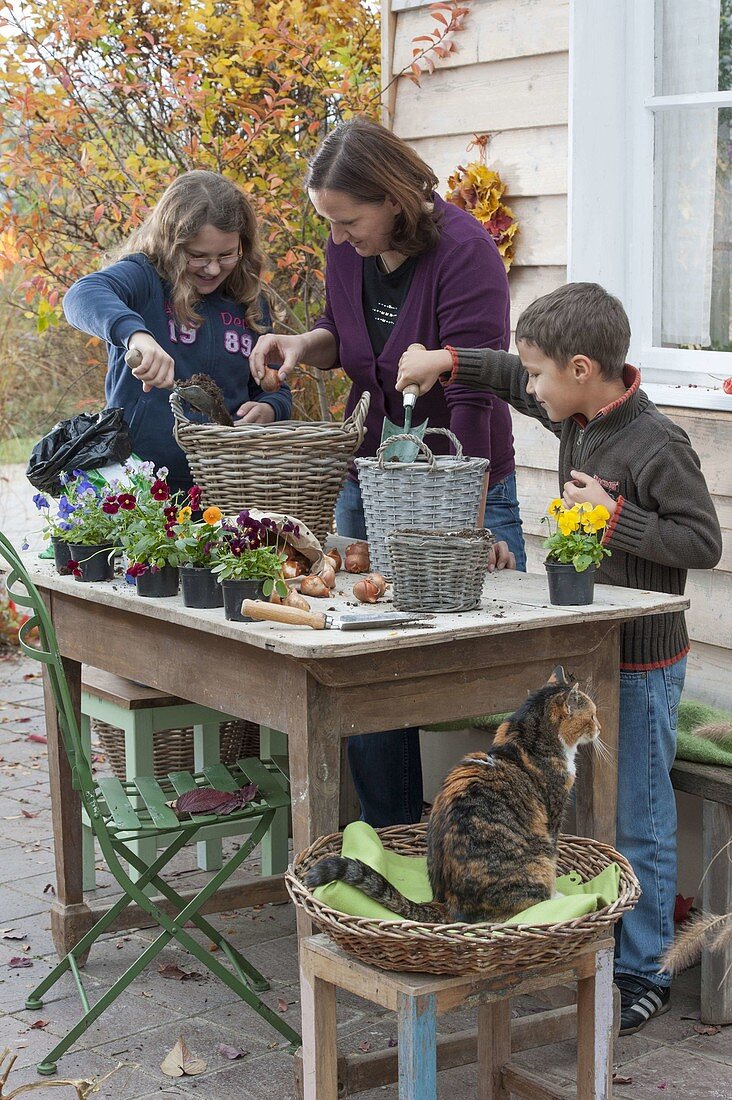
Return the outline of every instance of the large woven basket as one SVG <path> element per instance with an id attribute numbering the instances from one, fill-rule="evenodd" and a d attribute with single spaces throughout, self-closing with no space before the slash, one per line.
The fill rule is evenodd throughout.
<path id="1" fill-rule="evenodd" d="M 561 875 L 575 869 L 586 882 L 614 861 L 621 867 L 619 897 L 611 905 L 577 918 L 552 925 L 442 924 L 382 920 L 345 915 L 320 902 L 302 883 L 307 870 L 323 856 L 341 853 L 342 833 L 321 838 L 295 858 L 286 875 L 287 889 L 292 899 L 323 932 L 362 961 L 387 970 L 450 974 L 462 974 L 472 971 L 505 975 L 562 962 L 569 952 L 605 934 L 610 935 L 619 916 L 635 907 L 641 890 L 629 863 L 611 847 L 587 838 L 562 835 L 559 843 L 558 870 Z M 426 854 L 426 823 L 409 826 L 397 826 L 377 831 L 385 847 L 402 855 L 421 856 Z"/>
<path id="2" fill-rule="evenodd" d="M 192 771 L 194 767 L 194 732 L 192 727 L 180 727 L 157 731 L 153 735 L 154 778 L 159 779 L 177 771 Z M 240 759 L 259 755 L 259 725 L 239 719 L 222 722 L 219 727 L 220 747 L 220 761 L 228 766 Z M 102 749 L 117 779 L 124 783 L 126 776 L 125 734 L 122 729 L 97 719 L 91 719 L 91 730 L 98 735 Z"/>
<path id="3" fill-rule="evenodd" d="M 355 460 L 360 484 L 367 531 L 371 566 L 386 576 L 392 577 L 392 568 L 385 537 L 395 530 L 409 528 L 456 530 L 476 525 L 483 494 L 484 475 L 489 465 L 488 459 L 465 458 L 460 442 L 449 430 L 428 428 L 427 434 L 447 435 L 456 451 L 455 456 L 436 456 L 418 437 L 409 435 L 394 436 L 379 447 L 375 458 L 359 458 Z M 413 463 L 385 462 L 385 452 L 393 442 L 405 439 L 417 443 L 424 458 Z"/>
<path id="4" fill-rule="evenodd" d="M 288 514 L 297 518 L 322 542 L 332 528 L 336 500 L 345 481 L 349 461 L 363 440 L 371 394 L 364 392 L 347 421 L 340 423 L 284 421 L 266 425 L 236 425 L 232 427 L 191 422 L 184 414 L 180 398 L 174 392 L 170 397 L 176 441 L 186 453 L 193 478 L 203 491 L 203 505 L 217 505 L 226 514 L 236 514 L 245 507 Z"/>
<path id="5" fill-rule="evenodd" d="M 485 529 L 469 528 L 461 531 L 407 529 L 389 533 L 386 538 L 392 568 L 394 605 L 399 611 L 460 612 L 477 608 L 480 603 L 490 549 L 494 541 L 491 531 Z"/>

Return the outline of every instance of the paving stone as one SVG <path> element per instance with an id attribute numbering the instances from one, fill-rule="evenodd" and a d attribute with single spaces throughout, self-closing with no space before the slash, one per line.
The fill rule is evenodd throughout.
<path id="1" fill-rule="evenodd" d="M 49 907 L 49 901 L 48 897 L 34 898 L 24 893 L 19 892 L 5 884 L 2 889 L 2 917 L 3 923 L 12 920 L 16 921 L 23 916 L 47 912 Z"/>
<path id="2" fill-rule="evenodd" d="M 622 1075 L 632 1078 L 632 1085 L 615 1085 L 613 1094 L 615 1098 L 627 1098 L 631 1100 L 657 1100 L 661 1097 L 675 1097 L 687 1100 L 732 1100 L 732 1070 L 718 1062 L 705 1058 L 679 1046 L 661 1048 L 624 1065 Z"/>
<path id="3" fill-rule="evenodd" d="M 285 1052 L 276 1052 L 254 1059 L 245 1058 L 228 1063 L 227 1067 L 213 1074 L 186 1079 L 186 1094 L 204 1100 L 266 1100 L 295 1100 L 293 1056 Z"/>
<path id="4" fill-rule="evenodd" d="M 39 1033 L 34 1033 L 34 1037 L 25 1045 L 12 1046 L 13 1051 L 18 1053 L 18 1058 L 14 1065 L 8 1080 L 8 1090 L 16 1089 L 23 1084 L 37 1084 L 45 1079 L 36 1072 L 36 1064 L 47 1054 L 49 1047 L 38 1040 Z M 115 1067 L 107 1058 L 100 1058 L 92 1052 L 86 1051 L 75 1052 L 71 1050 L 58 1064 L 57 1079 L 99 1079 Z M 40 1089 L 26 1094 L 31 1100 L 52 1100 L 56 1097 L 73 1097 L 74 1091 L 54 1088 L 53 1090 Z M 103 1090 L 99 1095 L 105 1098 L 114 1096 L 120 1100 L 126 1093 L 109 1091 L 103 1085 Z"/>

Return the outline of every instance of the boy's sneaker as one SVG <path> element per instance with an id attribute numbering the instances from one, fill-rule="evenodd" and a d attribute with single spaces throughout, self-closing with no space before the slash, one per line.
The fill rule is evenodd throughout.
<path id="1" fill-rule="evenodd" d="M 661 986 L 634 975 L 616 974 L 613 981 L 620 991 L 621 1001 L 621 1012 L 620 1035 L 631 1035 L 641 1030 L 649 1020 L 668 1011 L 670 1007 L 670 987 Z"/>

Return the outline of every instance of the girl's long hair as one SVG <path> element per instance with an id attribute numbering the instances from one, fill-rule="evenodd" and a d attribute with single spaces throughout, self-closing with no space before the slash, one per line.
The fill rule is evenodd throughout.
<path id="1" fill-rule="evenodd" d="M 215 172 L 194 170 L 182 174 L 170 184 L 145 220 L 114 255 L 115 260 L 134 253 L 145 253 L 161 278 L 171 286 L 171 302 L 178 325 L 195 327 L 202 319 L 196 308 L 199 296 L 191 280 L 186 278 L 187 258 L 183 246 L 208 224 L 222 232 L 239 234 L 241 257 L 221 285 L 220 290 L 243 307 L 247 324 L 258 331 L 261 318 L 261 295 L 269 301 L 269 294 L 261 279 L 266 260 L 260 245 L 256 219 L 246 195 L 236 184 Z"/>
<path id="2" fill-rule="evenodd" d="M 323 141 L 311 162 L 305 180 L 306 186 L 313 191 L 331 190 L 343 192 L 356 202 L 380 204 L 387 196 L 400 205 L 402 211 L 396 216 L 392 233 L 391 248 L 407 256 L 420 254 L 438 243 L 440 235 L 440 215 L 433 209 L 433 194 L 439 182 L 431 168 L 403 141 L 386 128 L 367 116 L 357 116 L 338 125 Z"/>

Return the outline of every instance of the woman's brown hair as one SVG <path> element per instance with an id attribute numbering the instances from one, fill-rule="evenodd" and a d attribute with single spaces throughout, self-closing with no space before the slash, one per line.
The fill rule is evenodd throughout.
<path id="1" fill-rule="evenodd" d="M 431 205 L 439 181 L 429 166 L 403 141 L 386 128 L 366 116 L 357 116 L 338 125 L 323 141 L 310 164 L 305 180 L 307 188 L 314 191 L 332 190 L 345 193 L 355 202 L 380 204 L 387 196 L 400 205 L 401 211 L 396 217 L 392 231 L 391 248 L 407 256 L 420 254 L 437 244 L 440 234 L 439 215 Z"/>
<path id="2" fill-rule="evenodd" d="M 184 245 L 208 224 L 221 231 L 239 234 L 241 254 L 238 262 L 221 285 L 221 291 L 244 308 L 247 323 L 256 330 L 261 319 L 260 299 L 263 294 L 268 298 L 262 279 L 265 257 L 260 245 L 256 219 L 247 197 L 237 185 L 217 173 L 203 170 L 194 170 L 182 174 L 170 184 L 148 216 L 115 254 L 115 260 L 134 253 L 144 253 L 163 280 L 170 284 L 172 305 L 176 320 L 180 325 L 197 326 L 202 320 L 196 309 L 198 295 L 192 281 L 185 277 L 187 262 Z"/>

